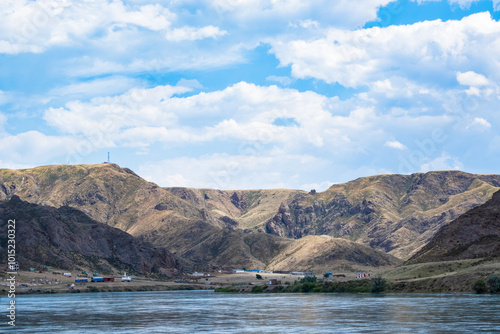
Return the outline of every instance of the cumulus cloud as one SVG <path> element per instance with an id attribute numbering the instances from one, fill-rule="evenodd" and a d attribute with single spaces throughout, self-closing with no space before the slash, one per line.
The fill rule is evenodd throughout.
<path id="1" fill-rule="evenodd" d="M 468 71 L 466 72 L 457 72 L 457 80 L 461 85 L 474 86 L 474 87 L 479 86 L 484 86 L 489 84 L 489 80 L 483 75 L 476 73 L 472 71 Z"/>
<path id="2" fill-rule="evenodd" d="M 321 38 L 308 39 L 274 40 L 272 44 L 272 50 L 283 66 L 291 66 L 292 74 L 297 78 L 314 78 L 323 80 L 328 83 L 337 83 L 349 87 L 359 87 L 379 80 L 382 84 L 388 75 L 407 78 L 417 82 L 428 82 L 431 77 L 444 79 L 456 76 L 456 72 L 467 73 L 466 69 L 474 72 L 479 75 L 484 70 L 497 76 L 500 71 L 499 64 L 489 55 L 499 53 L 500 37 L 500 23 L 492 19 L 488 12 L 470 15 L 459 21 L 426 21 L 404 26 L 391 26 L 384 28 L 363 29 L 352 31 L 341 30 L 333 28 L 325 30 Z M 473 78 L 468 73 L 459 77 L 464 80 L 475 80 L 476 83 L 485 81 L 477 76 Z M 438 79 L 435 84 L 440 84 Z"/>
<path id="3" fill-rule="evenodd" d="M 469 128 L 487 129 L 491 128 L 491 123 L 489 122 L 485 119 L 480 117 L 475 117 L 471 124 L 466 127 Z"/>
<path id="4" fill-rule="evenodd" d="M 453 157 L 446 152 L 442 152 L 440 156 L 421 165 L 420 170 L 424 172 L 440 170 L 459 170 L 463 169 L 463 164 L 455 157 Z"/>
<path id="5" fill-rule="evenodd" d="M 265 78 L 269 81 L 281 83 L 283 85 L 287 86 L 293 83 L 293 79 L 289 77 L 285 76 L 278 76 L 272 75 Z"/>
<path id="6" fill-rule="evenodd" d="M 140 85 L 141 81 L 137 79 L 121 76 L 111 76 L 113 77 L 101 78 L 83 82 L 79 82 L 63 86 L 60 86 L 52 89 L 46 94 L 46 98 L 54 98 L 63 97 L 66 99 L 78 98 L 83 99 L 100 96 L 106 96 L 118 94 L 122 94 L 123 92 Z"/>
<path id="7" fill-rule="evenodd" d="M 156 142 L 169 143 L 200 143 L 218 140 L 229 141 L 233 140 L 254 145 L 278 145 L 289 148 L 302 149 L 309 147 L 324 147 L 329 150 L 344 151 L 349 149 L 362 150 L 368 141 L 384 140 L 384 131 L 378 127 L 382 121 L 387 123 L 387 117 L 378 115 L 370 103 L 358 100 L 352 101 L 341 101 L 337 98 L 329 98 L 313 92 L 300 92 L 294 89 L 286 89 L 275 86 L 264 87 L 244 82 L 240 82 L 221 91 L 205 92 L 184 97 L 175 96 L 192 90 L 191 88 L 179 86 L 159 86 L 149 89 L 133 89 L 120 96 L 94 98 L 90 102 L 72 101 L 61 108 L 48 108 L 43 117 L 49 124 L 63 133 L 85 135 L 97 129 L 101 130 L 111 142 L 132 146 L 146 146 Z M 293 119 L 294 126 L 280 126 L 279 119 Z"/>
<path id="8" fill-rule="evenodd" d="M 57 157 L 75 152 L 75 148 L 80 144 L 77 138 L 66 136 L 49 136 L 37 131 L 28 131 L 16 135 L 6 134 L 0 138 L 0 156 L 7 157 L 11 161 L 7 161 L 10 166 L 18 164 L 25 165 L 37 164 L 41 161 L 49 161 Z"/>
<path id="9" fill-rule="evenodd" d="M 118 46 L 131 43 L 143 29 L 150 31 L 150 35 L 155 32 L 167 39 L 178 41 L 185 40 L 193 40 L 216 37 L 225 34 L 219 28 L 211 25 L 203 27 L 184 26 L 179 28 L 173 27 L 178 18 L 177 14 L 158 4 L 148 4 L 140 6 L 131 6 L 122 1 L 97 0 L 87 1 L 83 5 L 76 2 L 49 0 L 32 1 L 24 0 L 17 1 L 9 0 L 0 8 L 0 53 L 15 54 L 25 52 L 40 53 L 53 46 L 66 46 L 84 42 L 93 44 L 98 41 L 109 43 L 114 43 Z"/>
<path id="10" fill-rule="evenodd" d="M 388 141 L 383 145 L 385 146 L 400 150 L 404 150 L 408 148 L 407 147 L 398 141 L 394 141 L 396 140 L 392 141 Z"/>
<path id="11" fill-rule="evenodd" d="M 182 41 L 193 41 L 208 38 L 216 38 L 220 36 L 224 36 L 228 32 L 223 30 L 218 27 L 212 26 L 208 26 L 200 28 L 188 27 L 176 28 L 166 33 L 166 40 L 177 42 Z"/>
<path id="12" fill-rule="evenodd" d="M 355 28 L 361 26 L 368 21 L 377 19 L 377 12 L 379 8 L 388 4 L 391 0 L 334 1 L 328 0 L 293 1 L 257 0 L 254 1 L 239 0 L 217 0 L 213 1 L 205 1 L 208 6 L 223 13 L 226 19 L 232 20 L 241 25 L 249 25 L 250 23 L 261 22 L 260 27 L 268 28 L 271 26 L 286 26 L 291 22 L 306 28 L 316 27 L 323 22 L 329 25 L 334 24 L 339 27 L 348 28 Z M 258 30 L 259 25 L 255 26 Z"/>
<path id="13" fill-rule="evenodd" d="M 198 158 L 181 157 L 162 161 L 144 164 L 140 166 L 139 173 L 148 180 L 153 180 L 163 186 L 178 186 L 223 189 L 229 190 L 234 189 L 281 188 L 302 188 L 298 175 L 306 172 L 313 173 L 326 167 L 327 163 L 322 159 L 306 154 L 292 154 L 277 150 L 268 154 L 256 155 L 238 155 L 218 154 L 205 155 Z M 328 185 L 322 183 L 322 188 Z M 294 166 L 293 170 L 288 166 Z"/>

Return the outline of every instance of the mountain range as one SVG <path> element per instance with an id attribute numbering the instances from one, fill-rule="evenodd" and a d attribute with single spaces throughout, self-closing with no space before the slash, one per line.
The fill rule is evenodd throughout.
<path id="1" fill-rule="evenodd" d="M 164 188 L 143 179 L 129 169 L 113 164 L 90 165 L 58 165 L 16 170 L 0 170 L 0 202 L 19 201 L 56 210 L 77 210 L 95 223 L 120 230 L 134 238 L 129 240 L 168 252 L 174 258 L 155 266 L 175 271 L 182 267 L 196 269 L 220 267 L 272 268 L 276 270 L 306 270 L 334 268 L 353 270 L 374 267 L 394 266 L 419 254 L 438 232 L 452 221 L 470 210 L 487 202 L 500 187 L 500 175 L 478 175 L 455 171 L 420 173 L 409 175 L 383 175 L 360 178 L 350 182 L 334 185 L 323 192 L 279 189 L 230 191 L 210 189 Z M 79 230 L 75 235 L 86 236 L 87 230 Z M 34 208 L 32 219 L 41 215 Z"/>

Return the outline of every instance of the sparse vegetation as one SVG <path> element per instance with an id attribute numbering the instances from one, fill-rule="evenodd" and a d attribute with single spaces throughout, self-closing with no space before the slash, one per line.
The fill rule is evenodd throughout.
<path id="1" fill-rule="evenodd" d="M 490 274 L 486 282 L 488 285 L 490 292 L 494 294 L 500 293 L 500 276 L 499 276 L 495 274 Z"/>
<path id="2" fill-rule="evenodd" d="M 478 279 L 480 280 L 475 281 L 473 287 L 474 291 L 478 294 L 481 294 L 486 292 L 486 282 L 482 279 Z"/>
<path id="3" fill-rule="evenodd" d="M 256 285 L 252 287 L 251 292 L 254 293 L 260 293 L 264 291 L 265 289 L 265 287 L 261 285 Z"/>
<path id="4" fill-rule="evenodd" d="M 371 279 L 371 290 L 369 290 L 373 293 L 379 293 L 384 291 L 386 287 L 386 280 L 380 277 L 376 277 Z"/>
<path id="5" fill-rule="evenodd" d="M 367 293 L 371 292 L 372 282 L 368 279 L 362 279 L 360 280 L 355 280 L 343 282 L 324 282 L 320 281 L 310 282 L 305 282 L 297 281 L 293 284 L 289 285 L 281 285 L 277 286 L 273 289 L 268 289 L 267 286 L 259 285 L 252 286 L 251 293 L 326 293 L 330 292 L 345 293 Z M 215 292 L 238 292 L 241 291 L 229 288 L 221 288 L 219 289 L 215 289 Z"/>
<path id="6" fill-rule="evenodd" d="M 301 285 L 302 284 L 307 283 L 315 283 L 317 282 L 317 278 L 314 276 L 308 276 L 310 277 L 305 277 L 300 280 Z"/>
<path id="7" fill-rule="evenodd" d="M 217 288 L 216 287 L 215 292 L 224 293 L 236 293 L 240 291 L 240 290 L 229 287 L 220 287 L 222 288 Z"/>

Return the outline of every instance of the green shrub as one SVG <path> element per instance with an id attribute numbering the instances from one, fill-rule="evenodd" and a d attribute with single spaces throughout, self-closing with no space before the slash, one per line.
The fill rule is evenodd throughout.
<path id="1" fill-rule="evenodd" d="M 235 293 L 240 291 L 238 289 L 234 289 L 230 287 L 220 287 L 222 288 L 217 288 L 216 287 L 215 292 L 228 293 Z"/>
<path id="2" fill-rule="evenodd" d="M 311 292 L 316 286 L 316 284 L 311 282 L 307 282 L 302 284 L 300 290 L 302 292 Z"/>
<path id="3" fill-rule="evenodd" d="M 384 291 L 386 286 L 386 280 L 380 277 L 376 277 L 371 279 L 371 284 L 370 291 L 373 293 L 379 293 Z"/>
<path id="4" fill-rule="evenodd" d="M 261 275 L 260 274 L 256 274 L 256 279 L 261 280 L 263 279 Z"/>
<path id="5" fill-rule="evenodd" d="M 305 277 L 300 280 L 300 283 L 315 283 L 317 280 L 318 279 L 314 276 L 310 277 L 309 275 L 309 277 Z"/>
<path id="6" fill-rule="evenodd" d="M 500 276 L 499 276 L 495 274 L 490 274 L 486 282 L 488 284 L 490 292 L 494 294 L 499 293 L 500 293 Z"/>
<path id="7" fill-rule="evenodd" d="M 265 287 L 261 285 L 256 285 L 252 287 L 251 292 L 254 293 L 260 293 L 264 291 Z"/>
<path id="8" fill-rule="evenodd" d="M 475 282 L 474 281 L 473 287 L 474 291 L 478 294 L 481 294 L 485 292 L 486 290 L 486 283 L 484 280 L 480 279 Z"/>

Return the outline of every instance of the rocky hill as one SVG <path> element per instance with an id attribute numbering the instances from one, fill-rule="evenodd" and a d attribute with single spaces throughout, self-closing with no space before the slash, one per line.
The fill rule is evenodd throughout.
<path id="1" fill-rule="evenodd" d="M 482 258 L 491 258 L 500 257 L 500 192 L 496 192 L 491 199 L 484 204 L 469 211 L 439 230 L 430 242 L 409 260 L 408 264 L 431 262 L 460 260 Z"/>
<path id="2" fill-rule="evenodd" d="M 500 186 L 500 175 L 477 175 L 454 171 L 411 174 L 413 175 L 384 175 L 362 178 L 343 184 L 334 185 L 324 192 L 315 194 L 298 194 L 291 201 L 283 202 L 278 209 L 274 217 L 265 223 L 265 228 L 268 233 L 291 238 L 299 238 L 309 235 L 320 235 L 324 234 L 336 237 L 349 239 L 404 259 L 408 258 L 426 244 L 440 228 L 467 211 L 487 201 Z"/>
<path id="3" fill-rule="evenodd" d="M 402 263 L 401 260 L 383 252 L 375 250 L 371 248 L 345 239 L 335 238 L 328 236 L 307 236 L 290 243 L 278 256 L 274 257 L 267 268 L 274 270 L 311 271 L 318 270 L 323 272 L 334 271 L 363 271 L 375 268 L 391 267 Z"/>
<path id="4" fill-rule="evenodd" d="M 96 271 L 113 273 L 126 271 L 132 273 L 149 274 L 153 273 L 171 276 L 175 276 L 181 273 L 182 269 L 178 260 L 164 248 L 157 248 L 147 243 L 143 242 L 120 230 L 92 220 L 80 211 L 66 206 L 58 208 L 47 206 L 42 206 L 22 201 L 19 197 L 14 195 L 11 199 L 0 204 L 0 236 L 1 240 L 0 257 L 2 263 L 6 263 L 7 255 L 6 249 L 7 241 L 7 223 L 9 219 L 15 219 L 16 258 L 22 269 L 47 265 L 59 268 L 70 269 L 84 268 Z"/>

